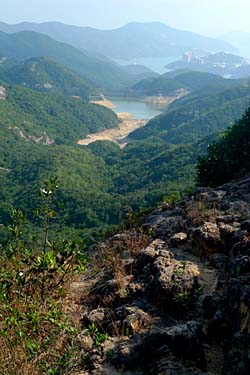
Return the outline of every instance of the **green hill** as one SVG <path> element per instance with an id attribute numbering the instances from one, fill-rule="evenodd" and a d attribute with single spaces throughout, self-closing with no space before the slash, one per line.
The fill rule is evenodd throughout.
<path id="1" fill-rule="evenodd" d="M 131 82 L 131 76 L 124 71 L 116 64 L 106 59 L 99 59 L 83 52 L 65 43 L 58 42 L 47 36 L 30 31 L 23 31 L 15 34 L 7 34 L 0 31 L 0 55 L 19 60 L 25 60 L 31 58 L 44 56 L 52 59 L 62 64 L 80 74 L 100 87 L 117 89 L 127 87 Z"/>
<path id="2" fill-rule="evenodd" d="M 203 90 L 208 94 L 209 92 L 213 93 L 213 94 L 239 85 L 241 82 L 240 80 L 236 80 L 226 79 L 220 76 L 214 74 L 201 72 L 189 71 L 185 71 L 179 70 L 177 71 L 169 72 L 157 77 L 152 77 L 143 80 L 135 84 L 132 88 L 133 92 L 137 95 L 145 96 L 162 95 L 168 96 L 174 94 L 175 91 L 181 88 L 185 89 L 191 92 Z"/>
<path id="3" fill-rule="evenodd" d="M 250 170 L 250 108 L 248 108 L 242 117 L 222 135 L 220 139 L 210 144 L 208 148 L 208 155 L 199 159 L 197 181 L 200 184 L 207 186 L 217 186 L 230 181 L 234 179 L 238 179 L 244 175 L 249 174 Z"/>
<path id="4" fill-rule="evenodd" d="M 130 206 L 135 210 L 153 205 L 168 192 L 183 188 L 188 184 L 192 184 L 195 176 L 195 160 L 205 146 L 173 145 L 154 139 L 136 142 L 122 149 L 110 142 L 98 142 L 86 147 L 76 146 L 76 140 L 82 135 L 105 126 L 115 126 L 118 120 L 113 112 L 100 106 L 92 105 L 78 99 L 40 93 L 25 88 L 6 86 L 7 98 L 0 101 L 0 166 L 1 186 L 0 223 L 7 223 L 9 218 L 8 213 L 12 205 L 24 208 L 28 213 L 28 218 L 32 217 L 31 212 L 38 203 L 37 192 L 43 180 L 49 176 L 58 176 L 60 180 L 59 202 L 63 202 L 64 220 L 54 228 L 66 235 L 70 231 L 76 231 L 89 240 L 97 237 L 118 224 L 125 215 Z M 37 232 L 38 228 L 33 227 L 32 231 Z"/>
<path id="5" fill-rule="evenodd" d="M 136 210 L 153 206 L 163 197 L 177 191 L 182 191 L 195 183 L 195 168 L 197 157 L 205 152 L 208 144 L 217 137 L 219 132 L 225 128 L 244 112 L 250 97 L 250 90 L 248 86 L 239 86 L 215 95 L 205 95 L 205 89 L 180 100 L 170 106 L 168 112 L 149 122 L 145 128 L 139 129 L 139 135 L 123 149 L 110 142 L 97 142 L 86 147 L 76 145 L 77 139 L 104 128 L 113 127 L 118 124 L 118 118 L 112 111 L 79 99 L 53 94 L 40 93 L 23 87 L 5 85 L 7 97 L 0 101 L 0 168 L 1 186 L 0 223 L 6 224 L 9 218 L 8 212 L 11 205 L 24 208 L 28 213 L 28 219 L 32 217 L 31 212 L 38 204 L 36 193 L 45 178 L 52 176 L 58 176 L 60 180 L 60 188 L 57 199 L 63 203 L 63 221 L 55 225 L 55 231 L 60 231 L 65 237 L 70 231 L 79 234 L 89 241 L 99 238 L 108 230 L 112 230 L 131 209 Z M 34 221 L 29 223 L 32 227 L 32 233 L 38 233 L 39 229 Z"/>
<path id="6" fill-rule="evenodd" d="M 48 95 L 17 86 L 11 87 L 6 86 L 7 98 L 0 101 L 0 113 L 1 133 L 4 133 L 6 129 L 11 129 L 13 134 L 17 132 L 24 139 L 38 143 L 75 144 L 78 139 L 84 137 L 90 133 L 96 132 L 101 129 L 115 127 L 118 123 L 118 119 L 115 113 L 104 107 L 89 103 L 80 99 L 63 97 L 58 95 Z"/>
<path id="7" fill-rule="evenodd" d="M 176 80 L 168 79 L 160 77 L 158 78 L 151 78 L 145 79 L 139 82 L 132 87 L 133 92 L 138 96 L 148 96 L 165 95 L 165 96 L 174 94 L 176 90 L 183 88 L 183 85 Z"/>
<path id="8" fill-rule="evenodd" d="M 238 86 L 241 84 L 241 80 L 231 79 L 226 79 L 218 75 L 204 72 L 189 71 L 191 72 L 180 72 L 176 75 L 175 80 L 192 92 L 197 91 L 204 90 L 207 94 L 210 92 L 214 94 L 218 92 Z"/>
<path id="9" fill-rule="evenodd" d="M 231 124 L 241 116 L 248 104 L 250 99 L 250 87 L 246 85 L 240 85 L 225 91 L 213 94 L 206 95 L 206 89 L 200 91 L 196 94 L 186 97 L 174 103 L 169 107 L 168 111 L 148 122 L 146 126 L 137 130 L 130 134 L 129 138 L 132 140 L 139 140 L 146 139 L 153 136 L 164 140 L 170 143 L 179 144 L 196 142 L 201 139 L 214 133 L 225 130 Z"/>
<path id="10" fill-rule="evenodd" d="M 20 85 L 38 91 L 69 96 L 79 96 L 85 99 L 89 99 L 89 96 L 93 95 L 97 92 L 93 83 L 84 78 L 65 67 L 47 58 L 41 57 L 39 58 L 32 58 L 9 68 L 6 68 L 0 71 L 0 79 L 9 84 L 16 85 Z"/>

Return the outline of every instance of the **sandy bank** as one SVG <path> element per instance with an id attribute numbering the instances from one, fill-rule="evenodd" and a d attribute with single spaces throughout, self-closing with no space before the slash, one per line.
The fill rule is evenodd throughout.
<path id="1" fill-rule="evenodd" d="M 108 108 L 113 110 L 114 108 L 115 110 L 115 105 L 103 95 L 101 95 L 102 100 L 93 100 L 89 102 L 91 103 L 101 105 Z"/>
<path id="2" fill-rule="evenodd" d="M 107 140 L 112 141 L 120 145 L 120 147 L 124 147 L 126 144 L 125 140 L 122 140 L 127 137 L 131 132 L 143 126 L 147 123 L 147 120 L 137 120 L 131 119 L 131 115 L 127 113 L 121 113 L 117 116 L 122 120 L 117 128 L 106 129 L 97 133 L 91 134 L 87 136 L 88 137 L 77 142 L 80 145 L 88 145 L 96 141 L 100 141 Z"/>

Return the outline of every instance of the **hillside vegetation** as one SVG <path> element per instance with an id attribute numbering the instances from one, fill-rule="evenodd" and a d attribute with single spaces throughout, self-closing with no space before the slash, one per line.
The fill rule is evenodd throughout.
<path id="1" fill-rule="evenodd" d="M 153 136 L 164 140 L 170 143 L 178 144 L 183 143 L 192 143 L 212 134 L 225 129 L 242 115 L 249 102 L 250 96 L 250 87 L 247 85 L 236 85 L 233 82 L 233 88 L 215 94 L 206 87 L 198 92 L 188 96 L 172 104 L 166 112 L 159 116 L 149 121 L 146 126 L 131 133 L 129 137 L 132 140 L 141 140 L 149 138 Z"/>
<path id="2" fill-rule="evenodd" d="M 184 71 L 180 70 L 178 71 L 169 72 L 156 77 L 152 77 L 142 80 L 135 84 L 132 88 L 134 94 L 141 96 L 147 96 L 160 95 L 167 96 L 175 94 L 178 89 L 184 89 L 188 92 L 202 92 L 202 94 L 215 93 L 234 87 L 238 86 L 245 81 L 225 79 L 220 76 L 213 74 L 201 72 L 189 71 Z"/>
<path id="3" fill-rule="evenodd" d="M 98 94 L 94 84 L 81 76 L 62 65 L 57 63 L 50 59 L 43 57 L 29 59 L 23 62 L 7 68 L 3 67 L 0 73 L 0 79 L 5 82 L 12 85 L 20 85 L 37 91 L 68 96 L 79 96 L 84 99 L 88 99 L 91 95 Z"/>
<path id="4" fill-rule="evenodd" d="M 3 32 L 0 32 L 0 55 L 6 57 L 18 60 L 26 60 L 30 58 L 45 56 L 58 62 L 78 73 L 85 78 L 93 82 L 98 86 L 104 88 L 113 88 L 117 89 L 126 87 L 130 85 L 132 79 L 130 75 L 128 74 L 116 64 L 105 58 L 99 58 L 85 53 L 70 45 L 56 41 L 45 35 L 29 31 L 23 31 L 15 34 L 7 34 Z"/>
<path id="5" fill-rule="evenodd" d="M 49 176 L 58 176 L 61 182 L 59 192 L 60 201 L 64 203 L 64 220 L 56 229 L 65 233 L 71 232 L 80 233 L 90 242 L 117 226 L 131 210 L 137 211 L 153 206 L 164 197 L 177 191 L 183 192 L 194 184 L 196 159 L 205 152 L 208 144 L 218 136 L 218 132 L 222 131 L 244 112 L 250 97 L 248 86 L 242 86 L 214 95 L 203 96 L 192 94 L 171 105 L 167 113 L 151 121 L 143 128 L 131 135 L 132 141 L 123 149 L 110 142 L 96 142 L 86 147 L 76 145 L 77 139 L 104 128 L 117 126 L 118 121 L 117 116 L 110 110 L 78 99 L 36 92 L 27 88 L 6 86 L 8 97 L 0 102 L 1 130 L 0 152 L 1 156 L 0 174 L 2 180 L 0 222 L 7 223 L 10 205 L 21 207 L 29 212 L 37 203 L 33 189 L 37 190 L 42 181 Z M 160 122 L 162 118 L 168 118 L 168 126 Z M 31 219 L 31 212 L 27 217 Z"/>
<path id="6" fill-rule="evenodd" d="M 219 140 L 210 144 L 208 148 L 208 152 L 206 156 L 199 159 L 198 166 L 198 173 L 197 182 L 199 185 L 212 186 L 216 186 L 236 179 L 236 180 L 250 172 L 250 161 L 249 157 L 250 147 L 250 108 L 248 108 L 243 116 L 231 127 L 224 133 Z"/>
<path id="7" fill-rule="evenodd" d="M 6 86 L 7 96 L 5 100 L 0 101 L 0 112 L 1 132 L 4 133 L 6 129 L 11 130 L 13 134 L 17 132 L 22 138 L 36 142 L 47 143 L 58 143 L 75 144 L 79 138 L 85 137 L 89 133 L 96 132 L 101 129 L 115 127 L 118 123 L 118 119 L 115 113 L 108 109 L 76 98 L 69 98 L 57 95 L 48 95 L 40 93 L 18 86 Z"/>

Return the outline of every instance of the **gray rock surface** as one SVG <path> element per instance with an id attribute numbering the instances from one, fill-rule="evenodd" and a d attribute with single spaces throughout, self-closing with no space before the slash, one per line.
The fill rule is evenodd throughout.
<path id="1" fill-rule="evenodd" d="M 96 348 L 96 337 L 81 340 L 82 349 L 90 353 L 90 360 L 83 370 L 86 374 L 165 375 L 248 375 L 250 366 L 250 177 L 239 182 L 226 184 L 217 189 L 201 188 L 174 205 L 162 204 L 151 213 L 142 227 L 148 238 L 141 245 L 138 241 L 137 251 L 129 249 L 136 237 L 134 229 L 114 236 L 101 246 L 102 255 L 111 247 L 125 249 L 128 259 L 121 259 L 116 265 L 111 262 L 109 270 L 107 263 L 96 276 L 96 280 L 83 302 L 83 331 L 88 324 L 95 324 L 101 333 L 110 335 L 103 344 Z M 91 254 L 98 253 L 98 247 L 91 250 Z"/>

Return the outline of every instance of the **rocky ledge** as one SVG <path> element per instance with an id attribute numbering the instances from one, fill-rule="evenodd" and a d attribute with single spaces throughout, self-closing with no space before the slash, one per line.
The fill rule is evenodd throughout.
<path id="1" fill-rule="evenodd" d="M 79 338 L 82 354 L 82 374 L 120 374 L 203 375 L 208 374 L 245 375 L 249 374 L 250 364 L 250 177 L 239 182 L 227 184 L 216 189 L 202 188 L 175 204 L 163 204 L 153 211 L 140 229 L 132 229 L 116 235 L 102 244 L 89 250 L 93 262 L 88 291 L 83 290 L 81 319 L 83 330 Z"/>

